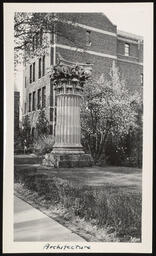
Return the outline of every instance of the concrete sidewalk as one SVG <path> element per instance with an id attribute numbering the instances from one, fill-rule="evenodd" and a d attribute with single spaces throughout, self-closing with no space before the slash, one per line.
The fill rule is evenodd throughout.
<path id="1" fill-rule="evenodd" d="M 74 233 L 54 220 L 50 218 L 41 212 L 22 200 L 16 197 L 15 196 L 14 203 L 14 241 L 32 242 L 35 241 L 49 241 L 56 242 L 54 241 L 63 242 L 69 242 L 73 241 L 78 242 L 85 242 L 85 240 Z"/>

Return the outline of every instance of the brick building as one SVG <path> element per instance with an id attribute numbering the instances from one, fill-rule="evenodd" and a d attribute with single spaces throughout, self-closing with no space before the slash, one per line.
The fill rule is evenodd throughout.
<path id="1" fill-rule="evenodd" d="M 55 92 L 53 89 L 53 83 L 50 78 L 48 71 L 51 65 L 55 65 L 60 57 L 61 58 L 76 63 L 88 63 L 93 64 L 93 78 L 99 78 L 102 73 L 107 76 L 110 70 L 113 61 L 115 61 L 122 76 L 125 78 L 127 86 L 132 90 L 137 89 L 143 85 L 143 38 L 135 35 L 118 30 L 116 26 L 103 14 L 99 13 L 59 13 L 50 15 L 54 15 L 54 23 L 52 32 L 45 33 L 41 31 L 34 35 L 32 49 L 33 55 L 29 60 L 25 62 L 24 79 L 24 101 L 23 103 L 24 115 L 29 114 L 31 121 L 32 131 L 34 131 L 38 114 L 38 110 L 42 107 L 46 109 L 46 114 L 50 124 L 50 133 L 55 134 L 56 113 Z M 46 46 L 39 55 L 38 50 L 43 48 L 42 43 L 46 37 Z"/>
<path id="2" fill-rule="evenodd" d="M 14 91 L 14 135 L 15 137 L 19 135 L 19 114 L 20 98 L 20 92 L 18 91 Z"/>

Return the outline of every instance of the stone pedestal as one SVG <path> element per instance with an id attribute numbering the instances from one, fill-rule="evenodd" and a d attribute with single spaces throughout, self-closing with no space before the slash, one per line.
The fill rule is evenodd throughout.
<path id="1" fill-rule="evenodd" d="M 46 155 L 43 164 L 52 166 L 57 167 L 78 167 L 91 166 L 93 163 L 92 157 L 89 155 L 84 153 L 83 148 L 81 144 L 81 138 L 80 115 L 80 104 L 81 98 L 83 94 L 83 88 L 85 81 L 90 75 L 90 68 L 87 66 L 79 66 L 63 65 L 64 64 L 55 66 L 52 76 L 55 88 L 57 101 L 57 110 L 56 123 L 55 138 L 55 142 L 52 153 Z"/>
<path id="2" fill-rule="evenodd" d="M 68 154 L 70 153 L 61 153 L 57 152 L 57 153 L 52 152 L 50 153 L 45 155 L 45 157 L 43 161 L 43 165 L 46 166 L 50 166 L 58 168 L 66 168 L 83 167 L 91 167 L 93 164 L 93 160 L 91 156 L 91 155 L 83 153 L 82 154 L 80 153 Z"/>

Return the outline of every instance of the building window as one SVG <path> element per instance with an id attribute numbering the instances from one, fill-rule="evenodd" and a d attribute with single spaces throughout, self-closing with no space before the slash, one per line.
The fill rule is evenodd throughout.
<path id="1" fill-rule="evenodd" d="M 53 126 L 51 124 L 49 127 L 49 134 L 52 135 L 53 133 Z"/>
<path id="2" fill-rule="evenodd" d="M 30 43 L 29 43 L 25 41 L 24 44 L 24 51 L 28 54 L 26 55 L 30 55 Z"/>
<path id="3" fill-rule="evenodd" d="M 40 34 L 40 45 L 42 45 L 42 41 L 43 33 L 42 28 L 39 34 Z"/>
<path id="4" fill-rule="evenodd" d="M 50 87 L 50 106 L 53 106 L 53 84 L 51 80 L 50 84 L 51 82 Z"/>
<path id="5" fill-rule="evenodd" d="M 34 35 L 32 39 L 33 51 L 35 50 L 35 37 Z"/>
<path id="6" fill-rule="evenodd" d="M 50 60 L 51 65 L 55 64 L 54 63 L 54 49 L 55 48 L 51 47 Z"/>
<path id="7" fill-rule="evenodd" d="M 43 56 L 42 69 L 42 74 L 44 77 L 45 73 L 45 55 Z"/>
<path id="8" fill-rule="evenodd" d="M 91 31 L 86 31 L 86 46 L 91 46 Z"/>
<path id="9" fill-rule="evenodd" d="M 53 121 L 53 113 L 54 109 L 52 108 L 50 108 L 50 121 Z"/>
<path id="10" fill-rule="evenodd" d="M 29 95 L 29 112 L 31 112 L 31 92 Z"/>
<path id="11" fill-rule="evenodd" d="M 35 111 L 36 107 L 36 92 L 33 92 L 33 99 L 32 106 L 32 110 Z"/>
<path id="12" fill-rule="evenodd" d="M 25 88 L 27 87 L 27 83 L 26 85 L 27 81 L 26 76 L 25 78 Z"/>
<path id="13" fill-rule="evenodd" d="M 27 55 L 30 56 L 31 51 L 30 53 L 31 50 L 30 47 L 30 43 L 27 43 L 26 48 Z"/>
<path id="14" fill-rule="evenodd" d="M 32 40 L 33 47 L 33 51 L 38 48 L 38 46 L 42 45 L 43 33 L 42 28 L 41 31 L 36 33 L 33 37 Z"/>
<path id="15" fill-rule="evenodd" d="M 38 75 L 40 79 L 41 77 L 41 58 L 39 58 L 39 72 Z"/>
<path id="16" fill-rule="evenodd" d="M 143 74 L 140 75 L 141 85 L 143 85 Z"/>
<path id="17" fill-rule="evenodd" d="M 35 135 L 35 128 L 33 126 L 32 131 L 32 136 L 34 139 Z"/>
<path id="18" fill-rule="evenodd" d="M 37 32 L 35 38 L 36 36 L 36 50 L 38 48 L 39 42 L 39 32 Z"/>
<path id="19" fill-rule="evenodd" d="M 54 41 L 54 33 L 52 31 L 50 34 L 50 43 L 51 45 Z"/>
<path id="20" fill-rule="evenodd" d="M 42 107 L 43 109 L 46 105 L 46 87 L 43 87 L 42 90 Z"/>
<path id="21" fill-rule="evenodd" d="M 32 65 L 30 65 L 30 83 L 32 83 Z"/>
<path id="22" fill-rule="evenodd" d="M 24 105 L 24 112 L 26 115 L 26 102 Z"/>
<path id="23" fill-rule="evenodd" d="M 35 80 L 35 61 L 33 64 L 33 83 Z"/>
<path id="24" fill-rule="evenodd" d="M 41 107 L 41 89 L 38 89 L 38 100 L 37 105 L 39 110 Z"/>
<path id="25" fill-rule="evenodd" d="M 125 44 L 125 56 L 130 56 L 130 45 L 126 43 Z"/>
<path id="26" fill-rule="evenodd" d="M 55 106 L 55 124 L 56 124 L 57 112 L 57 108 Z"/>

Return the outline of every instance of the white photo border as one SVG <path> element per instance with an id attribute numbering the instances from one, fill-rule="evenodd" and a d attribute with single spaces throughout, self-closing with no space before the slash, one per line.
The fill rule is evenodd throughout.
<path id="1" fill-rule="evenodd" d="M 85 253 L 152 253 L 152 209 L 153 167 L 153 2 L 148 3 L 77 3 L 5 3 L 4 6 L 4 158 L 3 181 L 3 253 Z M 143 15 L 144 17 L 143 26 L 145 26 L 144 49 L 144 94 L 143 139 L 143 172 L 142 193 L 143 197 L 142 206 L 142 243 L 98 243 L 86 242 L 85 245 L 90 245 L 92 249 L 75 250 L 77 249 L 66 249 L 65 251 L 57 250 L 53 250 L 47 251 L 43 249 L 46 242 L 13 242 L 13 199 L 14 191 L 13 187 L 14 167 L 13 139 L 14 109 L 14 41 L 13 37 L 14 31 L 14 12 L 61 12 L 63 9 L 63 12 L 99 12 L 104 11 L 105 5 L 113 6 L 120 12 L 121 12 L 123 4 L 129 8 L 130 4 L 134 8 L 138 8 L 138 13 L 141 6 L 144 11 Z M 61 245 L 75 246 L 77 243 L 73 242 L 69 243 L 58 242 Z M 57 242 L 48 242 L 54 245 L 58 245 Z M 78 244 L 83 246 L 84 243 L 78 243 Z M 131 22 L 136 22 L 133 18 Z"/>

